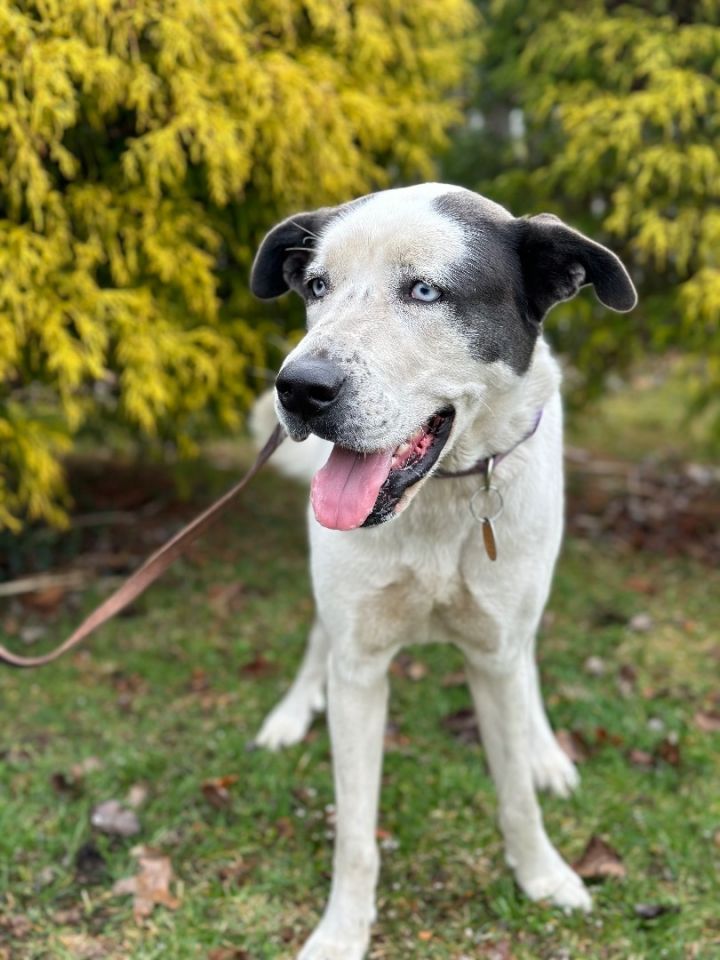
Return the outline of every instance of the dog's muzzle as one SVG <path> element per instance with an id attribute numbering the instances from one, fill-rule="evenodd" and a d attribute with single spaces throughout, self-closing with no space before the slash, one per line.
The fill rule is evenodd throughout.
<path id="1" fill-rule="evenodd" d="M 454 418 L 454 410 L 443 407 L 418 427 L 403 441 L 381 449 L 366 447 L 347 431 L 356 426 L 357 418 L 351 412 L 353 392 L 352 383 L 340 364 L 330 358 L 314 356 L 291 360 L 280 372 L 276 381 L 276 390 L 282 423 L 293 440 L 302 441 L 311 433 L 332 442 L 333 449 L 324 467 L 315 474 L 311 487 L 311 500 L 316 518 L 321 525 L 336 530 L 350 530 L 362 526 L 373 526 L 387 521 L 402 511 L 417 488 L 433 468 L 449 436 Z"/>

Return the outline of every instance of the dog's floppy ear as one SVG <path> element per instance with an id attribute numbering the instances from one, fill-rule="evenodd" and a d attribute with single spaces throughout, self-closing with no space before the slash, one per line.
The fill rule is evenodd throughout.
<path id="1" fill-rule="evenodd" d="M 335 213 L 336 208 L 329 207 L 310 212 L 298 213 L 276 225 L 265 237 L 258 251 L 251 271 L 250 286 L 253 293 L 260 299 L 271 299 L 279 296 L 298 283 L 311 256 L 322 229 Z"/>
<path id="2" fill-rule="evenodd" d="M 615 254 L 567 225 L 554 215 L 545 213 L 516 222 L 520 225 L 519 251 L 529 314 L 533 321 L 540 323 L 549 309 L 558 302 L 572 298 L 583 285 L 592 284 L 599 300 L 606 306 L 618 312 L 630 311 L 636 304 L 638 295 L 624 266 Z"/>

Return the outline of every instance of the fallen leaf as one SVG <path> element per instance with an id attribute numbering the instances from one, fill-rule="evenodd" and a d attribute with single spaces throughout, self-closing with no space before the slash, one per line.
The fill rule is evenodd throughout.
<path id="1" fill-rule="evenodd" d="M 56 771 L 50 775 L 50 782 L 53 789 L 58 795 L 74 796 L 76 797 L 80 795 L 82 791 L 82 785 L 80 781 L 74 778 L 67 776 L 63 771 Z"/>
<path id="2" fill-rule="evenodd" d="M 676 905 L 670 904 L 660 904 L 641 903 L 634 906 L 634 914 L 639 918 L 645 920 L 653 920 L 663 915 L 670 913 L 678 913 L 680 908 Z"/>
<path id="3" fill-rule="evenodd" d="M 252 860 L 248 861 L 241 858 L 229 863 L 219 868 L 217 875 L 219 880 L 224 883 L 242 887 L 257 865 L 257 862 Z"/>
<path id="4" fill-rule="evenodd" d="M 244 677 L 255 678 L 263 677 L 273 673 L 276 669 L 276 665 L 261 654 L 258 654 L 250 661 L 240 667 L 240 675 Z"/>
<path id="5" fill-rule="evenodd" d="M 228 807 L 231 801 L 231 794 L 229 788 L 239 780 L 238 775 L 228 775 L 220 777 L 204 780 L 201 786 L 202 791 L 205 798 L 211 805 L 218 809 L 222 809 Z"/>
<path id="6" fill-rule="evenodd" d="M 95 756 L 89 756 L 71 767 L 71 772 L 74 777 L 79 778 L 102 769 L 103 763 L 101 759 Z"/>
<path id="7" fill-rule="evenodd" d="M 140 832 L 140 823 L 135 812 L 124 807 L 117 800 L 109 800 L 95 807 L 91 815 L 91 825 L 105 834 L 127 837 L 133 836 Z"/>
<path id="8" fill-rule="evenodd" d="M 408 668 L 407 675 L 411 680 L 418 681 L 427 676 L 428 670 L 427 666 L 423 663 L 419 661 L 413 661 Z"/>
<path id="9" fill-rule="evenodd" d="M 78 796 L 82 793 L 84 776 L 102 768 L 102 763 L 98 757 L 90 756 L 72 766 L 69 775 L 62 771 L 54 772 L 50 778 L 51 785 L 57 794 Z"/>
<path id="10" fill-rule="evenodd" d="M 655 754 L 668 764 L 674 767 L 679 767 L 681 758 L 680 753 L 679 744 L 670 738 L 666 738 L 657 746 Z"/>
<path id="11" fill-rule="evenodd" d="M 469 744 L 479 742 L 479 733 L 475 713 L 473 709 L 469 708 L 463 708 L 445 716 L 442 720 L 442 726 L 458 740 L 463 743 Z"/>
<path id="12" fill-rule="evenodd" d="M 558 729 L 555 734 L 558 743 L 563 751 L 573 763 L 580 763 L 586 761 L 590 755 L 590 748 L 582 734 L 577 731 L 570 731 L 563 729 Z"/>
<path id="13" fill-rule="evenodd" d="M 714 711 L 705 711 L 701 710 L 695 713 L 694 720 L 696 725 L 702 732 L 709 733 L 715 733 L 720 732 L 720 712 Z"/>
<path id="14" fill-rule="evenodd" d="M 467 684 L 467 677 L 464 671 L 460 670 L 446 674 L 442 679 L 441 684 L 443 688 L 448 688 L 452 687 L 463 686 Z"/>
<path id="15" fill-rule="evenodd" d="M 625 586 L 629 589 L 635 592 L 647 595 L 653 595 L 657 593 L 658 586 L 656 581 L 649 578 L 641 576 L 630 576 L 625 582 Z"/>
<path id="16" fill-rule="evenodd" d="M 654 621 L 651 615 L 645 612 L 639 612 L 631 617 L 628 624 L 629 628 L 635 632 L 641 633 L 648 632 L 654 627 Z"/>
<path id="17" fill-rule="evenodd" d="M 127 805 L 133 809 L 137 809 L 143 805 L 147 798 L 149 791 L 147 784 L 142 783 L 138 783 L 131 786 L 128 792 L 126 799 Z"/>
<path id="18" fill-rule="evenodd" d="M 632 748 L 628 754 L 628 758 L 631 764 L 642 769 L 652 769 L 655 765 L 655 758 L 651 753 L 637 748 Z"/>
<path id="19" fill-rule="evenodd" d="M 619 747 L 623 745 L 624 741 L 621 735 L 610 733 L 605 727 L 597 727 L 595 731 L 595 738 L 598 746 L 612 746 Z"/>
<path id="20" fill-rule="evenodd" d="M 25 915 L 21 914 L 0 916 L 0 929 L 7 931 L 13 939 L 24 939 L 29 936 L 33 928 L 31 923 Z"/>
<path id="21" fill-rule="evenodd" d="M 179 906 L 179 900 L 170 893 L 170 884 L 173 878 L 171 862 L 169 857 L 148 847 L 142 846 L 135 849 L 132 854 L 138 861 L 138 872 L 135 876 L 122 879 L 116 882 L 112 892 L 116 895 L 133 895 L 133 911 L 136 922 L 140 922 L 151 914 L 156 905 L 162 905 L 174 910 Z"/>
<path id="22" fill-rule="evenodd" d="M 55 911 L 53 915 L 53 922 L 59 926 L 79 926 L 83 921 L 83 912 L 82 908 L 78 906 L 68 908 Z"/>
<path id="23" fill-rule="evenodd" d="M 619 854 L 612 846 L 597 836 L 593 834 L 580 858 L 572 865 L 577 874 L 587 880 L 600 880 L 610 877 L 622 878 L 626 876 L 626 869 Z"/>
<path id="24" fill-rule="evenodd" d="M 246 587 L 243 582 L 239 581 L 229 584 L 214 584 L 208 591 L 208 603 L 213 613 L 217 616 L 224 618 L 230 614 L 239 612 L 246 602 Z"/>
<path id="25" fill-rule="evenodd" d="M 604 675 L 606 671 L 606 665 L 604 660 L 598 656 L 590 656 L 585 661 L 583 666 L 585 671 L 592 676 L 596 677 L 600 677 Z"/>
<path id="26" fill-rule="evenodd" d="M 279 836 L 286 838 L 292 838 L 295 833 L 295 828 L 293 823 L 289 817 L 280 817 L 275 822 L 275 827 Z"/>
<path id="27" fill-rule="evenodd" d="M 230 947 L 220 947 L 211 949 L 206 960 L 250 960 L 250 955 L 244 950 L 240 948 Z"/>
<path id="28" fill-rule="evenodd" d="M 384 747 L 387 752 L 397 752 L 406 748 L 411 744 L 411 740 L 407 735 L 402 733 L 398 725 L 394 721 L 389 721 L 386 726 L 384 737 Z"/>
<path id="29" fill-rule="evenodd" d="M 411 679 L 417 681 L 422 679 L 428 674 L 428 667 L 423 663 L 415 659 L 407 653 L 400 653 L 392 662 L 390 668 L 390 673 L 394 676 Z"/>
<path id="30" fill-rule="evenodd" d="M 52 585 L 25 595 L 20 599 L 24 606 L 45 614 L 53 612 L 57 609 L 62 602 L 65 596 L 65 587 L 58 585 Z"/>
<path id="31" fill-rule="evenodd" d="M 481 947 L 481 951 L 478 956 L 485 960 L 513 960 L 510 940 L 506 939 L 501 941 L 485 943 Z"/>
<path id="32" fill-rule="evenodd" d="M 93 937 L 83 933 L 72 933 L 70 934 L 63 934 L 58 937 L 59 942 L 75 960 L 103 960 L 111 955 L 111 945 L 107 939 Z"/>
<path id="33" fill-rule="evenodd" d="M 210 682 L 206 672 L 203 668 L 194 666 L 189 683 L 189 690 L 194 693 L 202 693 L 208 690 L 210 686 Z"/>
<path id="34" fill-rule="evenodd" d="M 636 686 L 637 674 L 634 668 L 630 664 L 625 664 L 620 667 L 618 674 L 617 685 L 620 693 L 623 697 L 628 698 L 634 695 Z"/>
<path id="35" fill-rule="evenodd" d="M 54 866 L 48 865 L 40 869 L 34 878 L 34 889 L 39 890 L 53 883 L 57 875 L 57 872 Z"/>
<path id="36" fill-rule="evenodd" d="M 148 690 L 148 685 L 145 679 L 140 675 L 136 673 L 132 674 L 125 674 L 120 671 L 116 671 L 111 677 L 111 682 L 113 687 L 117 692 L 117 697 L 116 702 L 118 707 L 123 710 L 130 710 L 132 707 L 137 696 L 144 693 Z"/>

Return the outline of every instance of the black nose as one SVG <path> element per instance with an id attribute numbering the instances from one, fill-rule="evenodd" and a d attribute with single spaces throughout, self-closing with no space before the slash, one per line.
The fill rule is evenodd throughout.
<path id="1" fill-rule="evenodd" d="M 336 400 L 345 381 L 345 374 L 337 364 L 328 359 L 301 359 L 288 364 L 279 374 L 276 381 L 276 389 L 281 404 L 288 412 L 299 415 L 306 421 L 326 411 Z"/>

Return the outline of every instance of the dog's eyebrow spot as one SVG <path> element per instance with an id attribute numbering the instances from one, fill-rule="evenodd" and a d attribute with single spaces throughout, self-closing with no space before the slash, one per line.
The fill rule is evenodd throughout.
<path id="1" fill-rule="evenodd" d="M 539 330 L 527 322 L 520 308 L 524 296 L 521 267 L 511 228 L 515 220 L 505 209 L 492 201 L 468 191 L 449 193 L 433 200 L 435 208 L 459 225 L 465 236 L 465 251 L 453 264 L 446 285 L 448 304 L 465 335 L 475 356 L 487 363 L 504 362 L 518 375 L 528 370 Z"/>

